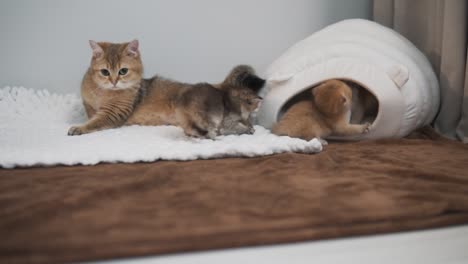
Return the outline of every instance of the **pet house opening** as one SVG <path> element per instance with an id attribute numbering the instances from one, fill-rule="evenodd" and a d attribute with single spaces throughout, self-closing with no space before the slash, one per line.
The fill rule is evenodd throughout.
<path id="1" fill-rule="evenodd" d="M 350 123 L 354 124 L 373 123 L 376 119 L 378 112 L 379 104 L 377 99 L 373 93 L 367 88 L 364 85 L 352 80 L 343 79 L 339 79 L 347 84 L 351 88 L 352 92 L 352 101 L 351 108 Z M 307 88 L 300 93 L 294 96 L 285 103 L 281 109 L 277 120 L 280 120 L 283 114 L 293 105 L 300 101 L 305 100 L 312 100 L 312 95 L 311 91 L 321 83 L 318 83 Z"/>

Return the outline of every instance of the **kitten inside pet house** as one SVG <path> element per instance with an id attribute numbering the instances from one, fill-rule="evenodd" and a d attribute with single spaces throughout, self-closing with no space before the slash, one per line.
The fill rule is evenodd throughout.
<path id="1" fill-rule="evenodd" d="M 286 111 L 277 124 L 275 124 L 272 130 L 274 134 L 300 138 L 307 140 L 318 138 L 322 143 L 326 144 L 325 138 L 331 136 L 342 136 L 362 134 L 368 132 L 371 124 L 367 122 L 363 124 L 352 124 L 350 121 L 352 102 L 360 98 L 356 97 L 353 101 L 353 93 L 348 84 L 339 80 L 333 79 L 324 82 L 306 93 L 305 98 L 301 98 L 298 102 L 294 102 Z M 361 109 L 358 114 L 353 115 L 362 120 L 365 111 Z"/>
<path id="2" fill-rule="evenodd" d="M 173 81 L 157 76 L 147 79 L 142 79 L 143 70 L 138 40 L 127 43 L 117 44 L 111 43 L 90 41 L 92 52 L 91 64 L 84 76 L 81 87 L 81 94 L 86 112 L 89 119 L 84 125 L 70 127 L 67 135 L 79 135 L 110 128 L 114 128 L 126 125 L 171 125 L 180 126 L 188 136 L 214 139 L 218 135 L 253 133 L 253 128 L 249 120 L 250 114 L 258 108 L 261 99 L 256 92 L 264 85 L 265 81 L 257 76 L 250 66 L 242 65 L 235 67 L 221 84 L 212 84 L 204 83 L 190 84 Z"/>

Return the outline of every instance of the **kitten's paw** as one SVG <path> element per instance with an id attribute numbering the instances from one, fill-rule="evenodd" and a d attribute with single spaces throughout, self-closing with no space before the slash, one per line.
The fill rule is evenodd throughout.
<path id="1" fill-rule="evenodd" d="M 324 146 L 328 145 L 328 143 L 325 139 L 319 138 L 317 138 L 320 143 Z"/>
<path id="2" fill-rule="evenodd" d="M 219 133 L 215 130 L 211 130 L 213 131 L 209 131 L 206 136 L 206 138 L 213 140 L 215 140 L 218 134 Z"/>
<path id="3" fill-rule="evenodd" d="M 250 134 L 254 134 L 255 133 L 255 129 L 252 127 L 248 127 L 247 132 L 245 133 Z"/>
<path id="4" fill-rule="evenodd" d="M 371 127 L 371 123 L 366 122 L 363 126 L 363 132 L 361 133 L 365 133 L 364 134 L 369 132 Z"/>
<path id="5" fill-rule="evenodd" d="M 68 131 L 68 136 L 73 136 L 80 135 L 84 134 L 84 132 L 82 128 L 78 126 L 72 126 Z"/>

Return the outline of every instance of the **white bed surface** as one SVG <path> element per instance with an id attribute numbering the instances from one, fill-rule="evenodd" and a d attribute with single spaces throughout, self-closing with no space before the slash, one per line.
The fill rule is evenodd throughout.
<path id="1" fill-rule="evenodd" d="M 336 264 L 352 263 L 367 264 L 375 263 L 384 264 L 412 264 L 416 263 L 433 264 L 468 264 L 468 225 L 452 227 L 400 233 L 350 238 L 326 240 L 311 242 L 306 242 L 267 246 L 208 251 L 196 253 L 189 253 L 177 254 L 154 257 L 147 257 L 100 262 L 93 262 L 97 264 L 190 264 L 195 263 L 218 264 L 238 264 L 263 263 L 274 264 L 278 263 L 299 264 L 305 263 Z"/>

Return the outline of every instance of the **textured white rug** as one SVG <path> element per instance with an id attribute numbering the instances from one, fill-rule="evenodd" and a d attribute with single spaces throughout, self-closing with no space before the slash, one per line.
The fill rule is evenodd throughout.
<path id="1" fill-rule="evenodd" d="M 307 141 L 274 135 L 261 126 L 255 126 L 256 132 L 252 135 L 230 136 L 220 136 L 215 140 L 187 138 L 181 129 L 173 126 L 130 126 L 102 131 L 79 136 L 67 136 L 68 129 L 71 125 L 83 123 L 86 119 L 81 100 L 78 96 L 72 94 L 66 95 L 52 94 L 45 90 L 41 91 L 15 87 L 0 88 L 0 167 L 7 168 L 13 168 L 17 166 L 96 164 L 100 162 L 149 162 L 159 160 L 189 160 L 228 157 L 251 157 L 286 152 L 316 153 L 322 150 L 322 146 L 318 140 Z"/>

